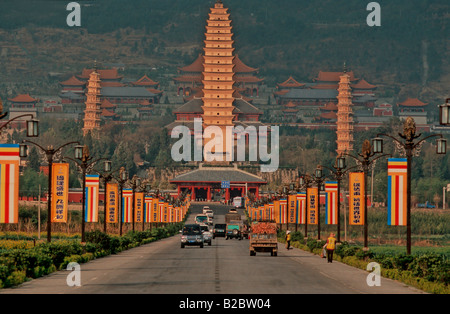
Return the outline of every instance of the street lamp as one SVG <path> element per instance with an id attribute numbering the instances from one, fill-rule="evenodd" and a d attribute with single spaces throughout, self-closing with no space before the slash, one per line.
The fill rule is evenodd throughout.
<path id="1" fill-rule="evenodd" d="M 301 176 L 299 171 L 298 176 L 299 174 L 299 182 L 300 188 L 304 188 L 306 194 L 305 207 L 305 229 L 304 234 L 305 239 L 306 241 L 308 237 L 307 233 L 308 221 L 308 189 L 311 185 L 313 182 L 313 180 L 309 174 L 305 174 L 305 176 Z"/>
<path id="2" fill-rule="evenodd" d="M 344 157 L 340 156 L 336 158 L 335 165 L 333 165 L 334 170 L 326 166 L 321 166 L 331 171 L 335 178 L 337 182 L 337 242 L 341 242 L 340 239 L 340 206 L 341 208 L 340 196 L 341 182 L 344 175 L 349 171 L 354 168 L 356 168 L 356 166 L 349 168 L 348 169 L 344 171 L 344 170 L 347 166 L 346 165 L 346 160 Z"/>
<path id="3" fill-rule="evenodd" d="M 123 204 L 122 200 L 123 196 L 123 187 L 126 182 L 128 179 L 128 173 L 125 169 L 124 167 L 121 167 L 119 171 L 119 178 L 118 178 L 120 193 L 120 200 L 119 204 L 120 204 L 119 223 L 120 236 L 122 236 L 122 232 L 123 224 L 122 220 L 123 212 Z"/>
<path id="4" fill-rule="evenodd" d="M 416 125 L 414 120 L 412 117 L 408 117 L 405 121 L 403 127 L 403 133 L 399 133 L 399 135 L 402 140 L 396 138 L 390 135 L 379 133 L 377 137 L 383 136 L 391 138 L 396 143 L 397 147 L 400 151 L 400 154 L 407 157 L 407 199 L 406 203 L 407 209 L 406 219 L 407 229 L 407 254 L 411 255 L 411 223 L 410 219 L 411 207 L 411 164 L 413 155 L 418 155 L 425 140 L 434 137 L 439 137 L 436 142 L 436 154 L 446 154 L 446 140 L 444 139 L 442 134 L 436 134 L 430 135 L 422 139 L 415 143 L 414 140 L 422 136 L 420 134 L 416 135 Z"/>
<path id="5" fill-rule="evenodd" d="M 60 152 L 63 147 L 73 144 L 80 144 L 76 141 L 66 143 L 55 149 L 51 146 L 48 146 L 46 150 L 45 148 L 34 142 L 27 140 L 23 140 L 22 144 L 20 144 L 19 153 L 21 158 L 26 158 L 27 156 L 28 146 L 24 143 L 29 143 L 34 145 L 44 152 L 47 158 L 48 165 L 49 169 L 48 182 L 48 188 L 47 207 L 48 211 L 47 226 L 47 241 L 51 243 L 51 209 L 52 187 L 52 167 L 53 163 L 54 155 Z"/>
<path id="6" fill-rule="evenodd" d="M 351 154 L 347 153 L 342 154 L 350 157 L 354 159 L 357 163 L 359 167 L 361 167 L 364 173 L 364 210 L 364 250 L 368 251 L 368 225 L 367 214 L 368 210 L 367 197 L 367 181 L 369 168 L 370 166 L 374 167 L 375 161 L 380 158 L 384 156 L 390 156 L 390 154 L 384 154 L 373 157 L 378 154 L 383 152 L 379 150 L 382 145 L 380 146 L 379 138 L 372 140 L 372 144 L 366 139 L 363 143 L 362 148 L 362 152 L 355 156 Z M 372 148 L 375 147 L 375 149 Z"/>
<path id="7" fill-rule="evenodd" d="M 323 191 L 323 187 L 324 187 L 323 183 L 325 179 L 322 169 L 320 165 L 318 165 L 315 171 L 315 175 L 313 180 L 317 185 L 318 191 L 317 210 L 317 218 L 318 236 L 318 240 L 320 240 L 320 192 Z"/>
<path id="8" fill-rule="evenodd" d="M 39 124 L 38 120 L 36 120 L 32 114 L 24 114 L 14 117 L 14 118 L 7 121 L 7 122 L 0 126 L 0 131 L 5 128 L 12 122 L 20 118 L 27 117 L 31 117 L 31 119 L 26 121 L 26 128 L 27 132 L 26 133 L 27 137 L 38 137 L 39 135 L 39 131 L 38 124 Z M 4 117 L 4 115 L 3 114 L 0 118 L 0 119 Z"/>
<path id="9" fill-rule="evenodd" d="M 87 145 L 81 146 L 83 145 L 76 145 L 74 155 L 75 159 L 67 157 L 64 158 L 74 161 L 81 170 L 82 174 L 82 181 L 83 183 L 82 190 L 82 235 L 81 242 L 85 242 L 85 229 L 86 193 L 86 174 L 90 172 L 96 163 L 101 160 L 105 160 L 107 158 L 100 158 L 95 160 L 91 160 L 94 158 L 90 155 L 89 149 Z"/>
<path id="10" fill-rule="evenodd" d="M 439 105 L 439 110 L 440 124 L 449 126 L 450 124 L 450 102 L 449 104 L 450 98 L 447 98 L 445 103 L 441 105 Z"/>

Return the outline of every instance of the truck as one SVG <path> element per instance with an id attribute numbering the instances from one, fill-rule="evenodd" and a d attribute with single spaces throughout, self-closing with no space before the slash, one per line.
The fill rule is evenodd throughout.
<path id="1" fill-rule="evenodd" d="M 249 246 L 250 256 L 255 256 L 257 252 L 270 252 L 272 256 L 277 256 L 278 247 L 277 240 L 277 227 L 276 223 L 272 222 L 254 222 L 251 227 L 251 230 L 249 236 Z"/>
<path id="2" fill-rule="evenodd" d="M 225 215 L 225 222 L 228 223 L 233 220 L 241 220 L 241 215 L 234 209 L 230 209 L 228 213 L 226 214 Z"/>

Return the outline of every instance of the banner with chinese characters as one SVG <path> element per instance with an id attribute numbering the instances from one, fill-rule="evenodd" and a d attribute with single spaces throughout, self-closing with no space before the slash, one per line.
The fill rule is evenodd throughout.
<path id="1" fill-rule="evenodd" d="M 134 218 L 136 223 L 143 222 L 144 200 L 144 193 L 142 192 L 136 192 L 135 195 L 135 216 Z"/>
<path id="2" fill-rule="evenodd" d="M 365 185 L 364 178 L 364 172 L 353 172 L 349 174 L 349 225 L 364 225 L 364 205 L 365 207 L 364 194 Z"/>
<path id="3" fill-rule="evenodd" d="M 132 189 L 123 189 L 122 194 L 122 222 L 125 223 L 131 223 L 132 221 L 132 217 L 133 193 Z"/>
<path id="4" fill-rule="evenodd" d="M 151 213 L 150 222 L 153 223 L 160 222 L 159 209 L 159 198 L 155 197 L 153 197 L 152 200 L 151 209 Z"/>
<path id="5" fill-rule="evenodd" d="M 325 220 L 326 224 L 337 224 L 338 220 L 337 214 L 338 200 L 338 182 L 336 181 L 326 181 L 325 184 Z"/>
<path id="6" fill-rule="evenodd" d="M 107 183 L 106 190 L 106 211 L 105 213 L 107 221 L 105 222 L 110 223 L 117 223 L 118 221 L 118 184 L 116 183 Z"/>
<path id="7" fill-rule="evenodd" d="M 318 210 L 317 206 L 318 204 L 318 188 L 308 188 L 307 191 L 308 198 L 307 203 L 307 212 L 308 219 L 307 224 L 311 224 L 312 225 L 317 224 L 317 220 Z"/>
<path id="8" fill-rule="evenodd" d="M 274 219 L 276 223 L 280 223 L 280 204 L 279 200 L 274 200 Z"/>
<path id="9" fill-rule="evenodd" d="M 0 219 L 0 223 L 18 223 L 18 211 L 19 189 L 19 165 L 20 161 L 19 152 L 19 144 L 0 144 Z"/>
<path id="10" fill-rule="evenodd" d="M 68 201 L 69 179 L 69 163 L 53 163 L 52 166 L 52 188 L 51 211 L 51 222 L 58 223 L 66 223 L 68 215 Z"/>
<path id="11" fill-rule="evenodd" d="M 98 212 L 99 190 L 99 175 L 86 175 L 85 182 L 86 182 L 85 191 L 85 222 L 98 222 Z"/>
<path id="12" fill-rule="evenodd" d="M 306 216 L 306 192 L 299 192 L 301 193 L 297 193 L 296 197 L 297 201 L 298 219 L 298 224 L 305 224 Z"/>
<path id="13" fill-rule="evenodd" d="M 399 226 L 403 226 L 407 225 L 406 217 L 407 209 L 407 158 L 389 158 L 388 163 L 388 225 Z"/>
<path id="14" fill-rule="evenodd" d="M 289 195 L 288 198 L 288 218 L 287 222 L 297 224 L 298 222 L 298 211 L 297 204 L 296 195 Z"/>

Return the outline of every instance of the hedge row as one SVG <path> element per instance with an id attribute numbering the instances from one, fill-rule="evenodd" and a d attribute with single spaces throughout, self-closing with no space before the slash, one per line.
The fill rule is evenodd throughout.
<path id="1" fill-rule="evenodd" d="M 52 272 L 66 268 L 70 262 L 84 263 L 98 257 L 115 254 L 121 251 L 154 241 L 171 236 L 176 234 L 181 227 L 177 224 L 167 226 L 146 231 L 130 232 L 123 236 L 114 236 L 98 231 L 88 232 L 85 234 L 87 242 L 83 244 L 77 240 L 64 240 L 41 244 L 33 248 L 27 249 L 13 249 L 0 253 L 0 288 L 12 287 L 32 278 L 37 278 L 48 274 Z"/>
<path id="2" fill-rule="evenodd" d="M 443 254 L 430 253 L 409 255 L 404 254 L 380 253 L 375 253 L 370 251 L 365 251 L 361 248 L 344 242 L 337 245 L 335 252 L 335 258 L 339 261 L 358 268 L 366 270 L 368 263 L 373 262 L 380 264 L 381 270 L 381 275 L 387 278 L 398 280 L 415 287 L 430 293 L 441 294 L 450 294 L 450 259 Z M 309 238 L 305 243 L 303 235 L 299 232 L 295 232 L 291 234 L 291 245 L 309 252 L 319 255 L 321 254 L 323 245 L 327 242 Z M 280 242 L 285 242 L 285 232 L 280 230 L 278 237 Z"/>

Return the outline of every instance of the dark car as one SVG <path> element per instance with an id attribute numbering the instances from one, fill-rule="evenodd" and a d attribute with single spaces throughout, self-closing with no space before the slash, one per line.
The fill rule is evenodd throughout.
<path id="1" fill-rule="evenodd" d="M 216 237 L 225 237 L 226 233 L 226 224 L 215 224 L 213 231 L 213 240 Z"/>
<path id="2" fill-rule="evenodd" d="M 233 238 L 238 238 L 236 239 L 242 240 L 243 238 L 243 234 L 242 236 L 240 225 L 238 224 L 227 224 L 226 227 L 226 240 Z"/>
<path id="3" fill-rule="evenodd" d="M 201 227 L 199 224 L 186 224 L 183 228 L 181 234 L 181 248 L 184 248 L 184 246 L 189 245 L 200 246 L 200 248 L 203 248 L 203 245 L 204 241 L 202 232 Z"/>

